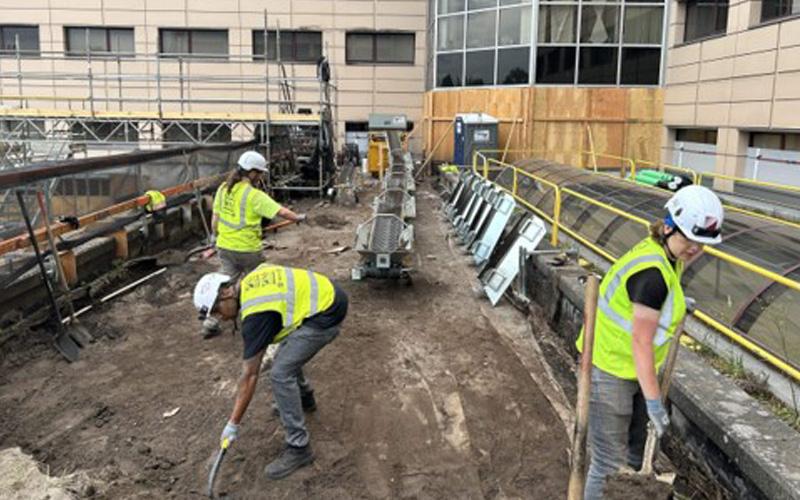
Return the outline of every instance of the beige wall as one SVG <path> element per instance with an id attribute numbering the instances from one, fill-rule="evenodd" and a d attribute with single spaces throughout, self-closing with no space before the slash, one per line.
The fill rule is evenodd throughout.
<path id="1" fill-rule="evenodd" d="M 339 135 L 344 135 L 344 121 L 366 121 L 370 112 L 403 113 L 416 123 L 421 121 L 425 83 L 427 0 L 52 0 L 0 0 L 1 24 L 39 24 L 41 51 L 64 52 L 64 25 L 135 27 L 136 53 L 155 54 L 158 50 L 158 27 L 228 29 L 229 53 L 233 56 L 245 56 L 243 60 L 215 63 L 193 62 L 183 69 L 185 75 L 264 76 L 264 65 L 249 60 L 252 50 L 252 29 L 263 29 L 264 8 L 269 10 L 269 28 L 274 29 L 280 23 L 281 29 L 320 29 L 332 66 L 333 79 L 339 86 Z M 345 65 L 345 32 L 358 29 L 373 30 L 398 30 L 415 32 L 416 48 L 414 65 Z M 263 86 L 198 82 L 184 86 L 184 98 L 226 97 L 235 100 L 264 100 Z M 75 82 L 25 79 L 23 94 L 83 97 L 88 95 L 87 80 Z M 22 60 L 23 72 L 72 72 L 83 75 L 87 73 L 87 61 L 43 58 Z M 136 82 L 131 78 L 121 84 L 125 98 L 155 99 L 156 89 L 153 83 Z M 263 109 L 263 104 L 192 104 L 191 111 L 257 111 Z M 122 60 L 122 74 L 156 74 L 155 61 Z M 92 90 L 95 96 L 117 96 L 121 88 L 116 81 L 102 82 L 95 81 Z M 286 65 L 290 75 L 313 77 L 316 71 L 313 64 Z M 117 62 L 94 61 L 93 66 L 94 75 L 116 74 Z M 178 98 L 180 90 L 177 82 L 162 84 L 162 97 Z M 18 94 L 16 80 L 1 79 L 0 94 Z M 17 71 L 14 57 L 0 59 L 0 71 Z M 177 63 L 162 63 L 162 74 L 178 75 Z M 154 110 L 152 103 L 127 103 L 126 108 Z M 300 99 L 318 100 L 318 90 L 297 93 Z M 276 75 L 276 67 L 271 64 L 271 74 Z M 115 104 L 100 107 L 115 110 Z M 178 109 L 176 104 L 166 109 Z"/>
<path id="2" fill-rule="evenodd" d="M 760 1 L 731 0 L 726 35 L 684 45 L 684 3 L 672 2 L 666 75 L 664 123 L 667 128 L 718 128 L 717 159 L 717 172 L 732 175 L 743 175 L 749 130 L 763 130 L 800 131 L 800 18 L 760 25 Z M 663 161 L 671 161 L 673 136 L 667 130 L 662 155 Z"/>

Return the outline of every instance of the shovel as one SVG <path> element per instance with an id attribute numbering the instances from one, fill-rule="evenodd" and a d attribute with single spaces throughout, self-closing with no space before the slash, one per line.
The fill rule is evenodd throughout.
<path id="1" fill-rule="evenodd" d="M 73 303 L 71 299 L 71 294 L 59 253 L 56 246 L 44 197 L 42 191 L 37 191 L 37 199 L 45 226 L 49 246 L 53 255 L 60 284 L 66 300 L 69 314 L 70 336 L 78 343 L 80 347 L 84 347 L 90 343 L 92 338 L 88 332 L 77 320 Z M 62 324 L 68 320 L 62 319 Z"/>
<path id="2" fill-rule="evenodd" d="M 662 403 L 666 405 L 668 393 L 670 387 L 681 339 L 683 332 L 686 317 L 694 311 L 695 302 L 694 299 L 686 298 L 686 314 L 677 327 L 676 332 L 671 342 L 665 362 L 660 385 L 660 390 Z M 642 475 L 648 475 L 652 474 L 653 470 L 652 466 L 656 452 L 658 440 L 655 428 L 652 422 L 648 422 L 647 435 L 643 456 L 642 468 L 635 474 Z"/>
<path id="3" fill-rule="evenodd" d="M 588 420 L 592 365 L 592 356 L 594 340 L 594 333 L 598 296 L 599 282 L 596 275 L 590 274 L 587 279 L 585 291 L 585 297 L 583 339 L 583 346 L 578 378 L 578 391 L 576 407 L 576 419 L 572 445 L 572 457 L 568 488 L 568 500 L 583 500 L 584 490 L 586 455 L 586 441 L 588 426 Z"/>
<path id="4" fill-rule="evenodd" d="M 57 332 L 54 340 L 54 344 L 56 348 L 68 362 L 75 362 L 79 357 L 80 347 L 76 342 L 69 334 L 64 325 L 62 319 L 54 294 L 52 287 L 45 268 L 44 263 L 23 197 L 23 192 L 18 190 L 16 196 L 22 213 L 37 260 L 43 282 L 56 319 L 56 324 Z"/>
<path id="5" fill-rule="evenodd" d="M 217 453 L 209 474 L 207 488 L 207 496 L 210 498 L 216 498 L 214 487 L 223 460 L 230 444 L 230 440 L 226 439 L 221 442 L 220 448 Z"/>

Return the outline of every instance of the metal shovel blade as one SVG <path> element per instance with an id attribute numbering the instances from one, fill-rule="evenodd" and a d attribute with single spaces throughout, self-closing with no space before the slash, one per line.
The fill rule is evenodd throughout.
<path id="1" fill-rule="evenodd" d="M 216 498 L 214 491 L 214 487 L 222 462 L 227 451 L 227 444 L 228 446 L 227 439 L 225 443 L 218 451 L 216 458 L 213 464 L 209 474 L 207 488 L 207 494 L 209 498 Z"/>
<path id="2" fill-rule="evenodd" d="M 54 345 L 61 355 L 70 363 L 78 360 L 80 353 L 80 347 L 72 337 L 64 329 L 60 329 L 59 333 L 54 337 Z"/>

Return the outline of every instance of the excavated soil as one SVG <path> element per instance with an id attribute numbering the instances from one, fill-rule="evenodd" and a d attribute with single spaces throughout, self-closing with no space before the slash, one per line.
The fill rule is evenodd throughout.
<path id="1" fill-rule="evenodd" d="M 417 195 L 416 247 L 412 285 L 376 281 L 350 282 L 350 269 L 360 258 L 355 252 L 329 253 L 325 251 L 353 242 L 355 226 L 371 215 L 368 202 L 356 207 L 316 206 L 311 201 L 299 204 L 316 224 L 290 227 L 270 237 L 274 247 L 266 253 L 269 261 L 321 271 L 340 283 L 350 297 L 350 312 L 339 337 L 309 364 L 306 373 L 316 389 L 318 411 L 307 418 L 317 461 L 282 481 L 268 481 L 262 469 L 282 449 L 283 434 L 278 420 L 271 416 L 269 378 L 263 375 L 237 441 L 227 455 L 218 483 L 220 492 L 230 498 L 563 498 L 568 472 L 564 407 L 550 403 L 558 400 L 531 336 L 527 319 L 508 304 L 493 309 L 472 291 L 475 271 L 447 238 L 448 227 L 440 218 L 438 197 L 424 190 Z M 4 345 L 0 365 L 0 449 L 19 447 L 36 458 L 55 477 L 79 472 L 93 479 L 95 498 L 191 498 L 204 496 L 209 462 L 231 409 L 241 362 L 241 340 L 230 332 L 204 342 L 191 302 L 191 290 L 199 275 L 215 267 L 215 261 L 177 265 L 155 280 L 83 317 L 83 322 L 100 338 L 81 352 L 81 361 L 67 365 L 38 334 Z"/>
<path id="2" fill-rule="evenodd" d="M 647 476 L 621 473 L 617 473 L 607 478 L 604 488 L 604 498 L 607 500 L 636 500 L 640 499 L 657 500 L 667 500 L 671 498 L 673 490 L 671 486 L 663 482 L 658 481 L 654 475 Z"/>

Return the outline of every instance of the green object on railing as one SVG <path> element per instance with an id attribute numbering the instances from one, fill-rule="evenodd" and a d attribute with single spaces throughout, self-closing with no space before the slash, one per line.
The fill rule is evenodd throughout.
<path id="1" fill-rule="evenodd" d="M 655 170 L 646 169 L 638 171 L 635 180 L 638 183 L 655 186 L 660 182 L 668 183 L 674 181 L 674 175 L 657 171 Z"/>

